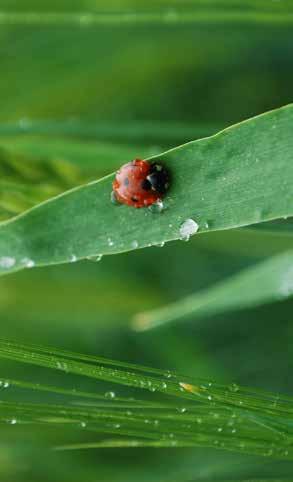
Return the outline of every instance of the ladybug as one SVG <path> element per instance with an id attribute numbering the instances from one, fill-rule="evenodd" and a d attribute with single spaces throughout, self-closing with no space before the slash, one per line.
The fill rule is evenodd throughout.
<path id="1" fill-rule="evenodd" d="M 120 203 L 139 208 L 150 206 L 160 200 L 169 188 L 169 173 L 161 164 L 138 159 L 136 159 L 122 166 L 116 174 L 113 184 L 113 192 L 114 200 Z"/>

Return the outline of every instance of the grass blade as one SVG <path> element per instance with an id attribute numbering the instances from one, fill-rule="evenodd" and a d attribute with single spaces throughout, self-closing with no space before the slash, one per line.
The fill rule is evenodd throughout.
<path id="1" fill-rule="evenodd" d="M 135 210 L 126 206 L 115 206 L 111 204 L 110 197 L 113 175 L 75 189 L 42 204 L 9 222 L 0 225 L 0 273 L 4 274 L 27 267 L 62 263 L 97 255 L 114 254 L 182 238 L 181 227 L 184 221 L 191 218 L 195 220 L 201 232 L 226 229 L 247 225 L 292 215 L 291 186 L 293 179 L 293 167 L 292 163 L 293 141 L 291 130 L 293 115 L 293 105 L 285 107 L 251 119 L 227 129 L 212 137 L 188 143 L 152 158 L 165 164 L 170 170 L 173 179 L 171 188 L 164 201 L 165 209 L 160 215 L 144 209 Z"/>
<path id="2" fill-rule="evenodd" d="M 293 14 L 289 4 L 284 5 L 283 9 L 271 4 L 269 9 L 264 6 L 260 8 L 249 8 L 249 4 L 243 5 L 241 9 L 232 7 L 226 2 L 223 9 L 211 6 L 208 8 L 164 8 L 146 9 L 144 12 L 139 9 L 108 12 L 95 13 L 86 11 L 77 13 L 65 12 L 50 12 L 41 13 L 37 11 L 26 12 L 0 11 L 0 24 L 5 25 L 54 26 L 64 26 L 68 25 L 85 28 L 86 27 L 97 27 L 103 25 L 109 26 L 154 25 L 158 24 L 161 25 L 190 25 L 214 24 L 249 24 L 290 25 L 293 21 Z"/>
<path id="3" fill-rule="evenodd" d="M 194 319 L 204 316 L 208 316 L 235 310 L 240 310 L 245 308 L 258 306 L 267 303 L 284 300 L 293 295 L 293 272 L 292 268 L 293 260 L 293 252 L 287 252 L 264 261 L 240 272 L 203 291 L 196 293 L 174 303 L 153 311 L 138 314 L 134 320 L 133 325 L 136 330 L 146 330 L 164 324 L 192 317 Z"/>
<path id="4" fill-rule="evenodd" d="M 135 398 L 101 397 L 97 394 L 14 380 L 2 381 L 1 387 L 10 383 L 20 388 L 45 391 L 49 394 L 69 395 L 77 400 L 74 404 L 38 403 L 18 402 L 2 400 L 0 408 L 0 422 L 13 425 L 17 424 L 64 427 L 69 427 L 95 433 L 114 435 L 115 439 L 104 440 L 79 444 L 58 446 L 59 450 L 107 447 L 193 447 L 212 447 L 278 458 L 293 459 L 293 434 L 291 421 L 293 410 L 293 402 L 292 398 L 257 390 L 245 389 L 234 384 L 224 385 L 191 379 L 167 372 L 113 361 L 100 358 L 80 355 L 60 350 L 14 343 L 0 340 L 0 357 L 47 368 L 88 377 L 157 393 L 155 400 L 139 400 Z M 84 403 L 76 397 L 97 398 L 89 403 Z"/>

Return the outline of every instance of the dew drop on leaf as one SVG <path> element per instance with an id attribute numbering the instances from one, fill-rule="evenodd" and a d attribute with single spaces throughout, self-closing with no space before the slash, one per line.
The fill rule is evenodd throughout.
<path id="1" fill-rule="evenodd" d="M 161 247 L 161 248 L 165 246 L 165 242 L 161 242 L 161 243 L 156 244 L 156 247 Z"/>
<path id="2" fill-rule="evenodd" d="M 117 199 L 114 191 L 111 192 L 111 198 L 110 196 L 111 201 L 114 205 L 118 205 L 120 204 Z"/>
<path id="3" fill-rule="evenodd" d="M 180 407 L 179 409 L 178 407 L 178 411 L 181 413 L 185 413 L 187 409 L 184 407 Z"/>
<path id="4" fill-rule="evenodd" d="M 232 392 L 236 392 L 239 391 L 239 386 L 236 384 L 234 383 L 229 386 L 229 390 Z"/>
<path id="5" fill-rule="evenodd" d="M 105 398 L 110 399 L 114 399 L 116 395 L 115 392 L 111 391 L 107 392 L 105 392 Z"/>
<path id="6" fill-rule="evenodd" d="M 172 377 L 172 375 L 170 371 L 167 371 L 164 375 L 167 379 L 168 377 L 168 379 Z"/>
<path id="7" fill-rule="evenodd" d="M 164 204 L 162 200 L 158 200 L 150 206 L 149 207 L 148 209 L 153 213 L 155 214 L 157 213 L 161 213 L 164 209 Z"/>
<path id="8" fill-rule="evenodd" d="M 31 259 L 26 257 L 22 259 L 21 262 L 26 268 L 31 268 L 35 266 L 35 262 Z"/>
<path id="9" fill-rule="evenodd" d="M 196 233 L 198 231 L 199 227 L 199 225 L 192 219 L 187 219 L 181 224 L 179 232 L 180 232 L 180 239 L 184 241 L 188 241 L 192 235 Z"/>
<path id="10" fill-rule="evenodd" d="M 91 256 L 87 257 L 88 260 L 94 262 L 98 262 L 102 260 L 103 256 L 102 254 L 97 254 L 99 255 Z"/>
<path id="11" fill-rule="evenodd" d="M 0 258 L 0 266 L 1 268 L 8 269 L 14 266 L 16 261 L 15 260 L 13 257 L 8 256 L 4 256 Z"/>

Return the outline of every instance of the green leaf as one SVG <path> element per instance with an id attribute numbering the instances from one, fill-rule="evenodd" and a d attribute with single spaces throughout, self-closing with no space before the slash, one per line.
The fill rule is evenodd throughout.
<path id="1" fill-rule="evenodd" d="M 114 442 L 110 440 L 71 445 L 64 445 L 59 449 L 80 448 L 151 446 L 156 447 L 211 447 L 264 456 L 291 460 L 293 456 L 292 445 L 293 435 L 292 426 L 293 398 L 256 390 L 246 389 L 234 384 L 224 385 L 194 379 L 170 372 L 106 359 L 38 346 L 20 344 L 0 339 L 0 357 L 49 369 L 57 370 L 65 375 L 73 374 L 97 380 L 110 382 L 126 387 L 151 392 L 147 400 L 118 397 L 111 391 L 104 394 L 90 393 L 79 389 L 66 389 L 42 384 L 2 379 L 0 385 L 6 390 L 11 385 L 19 388 L 35 390 L 72 397 L 72 402 L 55 403 L 23 402 L 2 399 L 0 409 L 0 422 L 12 425 L 20 424 L 25 425 L 55 426 L 63 431 L 65 426 L 70 426 L 74 429 L 113 435 L 120 438 Z M 92 399 L 92 402 L 83 402 L 84 398 Z M 3 390 L 3 394 L 10 391 Z"/>
<path id="2" fill-rule="evenodd" d="M 188 318 L 194 320 L 204 316 L 209 316 L 221 313 L 262 305 L 262 304 L 285 300 L 293 294 L 293 250 L 271 258 L 242 271 L 235 275 L 228 278 L 205 290 L 196 293 L 174 303 L 159 309 L 143 313 L 137 315 L 134 321 L 134 328 L 138 330 L 146 330 L 163 324 Z"/>
<path id="3" fill-rule="evenodd" d="M 134 209 L 127 206 L 116 206 L 109 202 L 113 175 L 77 188 L 51 200 L 0 226 L 0 270 L 1 274 L 27 267 L 61 263 L 96 255 L 113 254 L 184 238 L 188 233 L 182 233 L 182 224 L 191 219 L 198 225 L 201 232 L 237 227 L 291 215 L 293 211 L 291 196 L 291 187 L 293 179 L 293 166 L 292 162 L 293 142 L 291 131 L 293 116 L 293 107 L 291 105 L 257 117 L 227 129 L 212 137 L 189 143 L 152 158 L 154 161 L 163 162 L 170 171 L 172 178 L 172 185 L 164 201 L 164 212 L 155 214 L 146 209 Z"/>
<path id="4" fill-rule="evenodd" d="M 0 12 L 0 23 L 6 25 L 48 25 L 61 26 L 72 25 L 83 27 L 106 25 L 114 26 L 144 24 L 165 24 L 169 25 L 184 24 L 226 23 L 271 24 L 291 24 L 293 20 L 292 8 L 289 2 L 280 5 L 273 3 L 268 4 L 263 2 L 256 6 L 248 0 L 231 5 L 228 1 L 222 2 L 221 7 L 215 6 L 209 2 L 204 4 L 200 2 L 198 6 L 181 6 L 177 4 L 166 7 L 164 2 L 153 4 L 149 2 L 133 8 L 133 4 L 124 3 L 124 10 L 120 4 L 112 7 L 101 5 L 99 13 L 89 12 L 82 12 L 78 13 L 49 11 L 45 12 L 35 11 L 20 12 L 6 11 Z"/>

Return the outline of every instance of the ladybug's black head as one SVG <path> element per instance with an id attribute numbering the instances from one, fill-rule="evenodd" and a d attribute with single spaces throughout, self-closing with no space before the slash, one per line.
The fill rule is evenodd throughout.
<path id="1" fill-rule="evenodd" d="M 148 182 L 148 189 L 152 189 L 152 190 L 161 194 L 165 194 L 169 187 L 169 174 L 167 170 L 161 165 L 156 163 L 152 163 L 150 167 L 150 170 L 148 175 L 146 179 L 146 182 Z"/>

